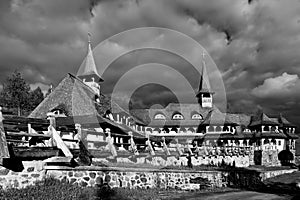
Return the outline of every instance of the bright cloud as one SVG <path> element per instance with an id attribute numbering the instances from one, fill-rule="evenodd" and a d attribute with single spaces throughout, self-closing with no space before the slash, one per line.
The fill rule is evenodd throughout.
<path id="1" fill-rule="evenodd" d="M 252 94 L 260 98 L 280 98 L 285 97 L 282 99 L 292 97 L 296 95 L 298 95 L 300 87 L 300 80 L 298 75 L 294 75 L 284 72 L 282 75 L 272 78 L 265 79 L 262 85 L 260 85 L 252 90 Z"/>

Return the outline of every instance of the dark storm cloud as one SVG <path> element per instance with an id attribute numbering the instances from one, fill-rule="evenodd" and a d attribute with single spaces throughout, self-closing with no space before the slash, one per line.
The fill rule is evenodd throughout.
<path id="1" fill-rule="evenodd" d="M 64 76 L 68 72 L 76 73 L 86 52 L 86 35 L 87 31 L 92 31 L 92 42 L 94 46 L 99 42 L 117 33 L 133 28 L 149 26 L 155 26 L 169 28 L 185 33 L 203 45 L 217 65 L 222 75 L 227 95 L 230 110 L 236 111 L 251 110 L 261 107 L 270 112 L 282 112 L 290 115 L 295 120 L 300 118 L 299 114 L 294 111 L 300 108 L 299 102 L 300 48 L 300 2 L 296 0 L 285 1 L 281 0 L 270 0 L 242 1 L 230 0 L 223 1 L 215 0 L 109 0 L 96 1 L 77 0 L 53 1 L 25 0 L 16 0 L 12 1 L 1 1 L 0 10 L 0 65 L 1 69 L 0 82 L 17 67 L 25 74 L 26 79 L 33 85 L 53 83 L 57 84 Z M 124 71 L 120 63 L 114 63 L 105 74 L 103 87 L 110 92 L 114 84 Z M 160 57 L 154 53 L 146 57 L 141 56 L 137 62 L 137 56 L 130 54 L 123 61 L 124 66 L 130 66 L 150 60 L 152 55 L 162 60 L 172 58 L 163 53 Z M 192 87 L 197 88 L 198 77 L 191 76 Z M 190 66 L 185 65 L 187 76 L 194 74 Z M 115 45 L 110 51 L 118 51 Z M 176 69 L 176 63 L 172 64 Z M 163 92 L 158 90 L 158 94 Z M 145 105 L 143 101 L 140 105 Z"/>
<path id="2" fill-rule="evenodd" d="M 86 43 L 84 42 L 88 28 L 88 23 L 90 18 L 90 14 L 88 9 L 89 5 L 87 1 L 70 1 L 72 0 L 62 1 L 57 0 L 53 1 L 23 0 L 15 0 L 11 1 L 1 1 L 0 10 L 0 42 L 1 48 L 0 53 L 1 79 L 10 74 L 15 69 L 21 70 L 28 81 L 33 84 L 41 83 L 48 84 L 52 82 L 57 83 L 62 77 L 57 75 L 59 70 L 63 77 L 68 71 L 72 71 L 79 66 L 78 62 L 80 62 L 84 56 Z"/>

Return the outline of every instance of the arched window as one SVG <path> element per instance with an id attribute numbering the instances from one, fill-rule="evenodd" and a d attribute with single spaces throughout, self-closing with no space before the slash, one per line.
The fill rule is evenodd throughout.
<path id="1" fill-rule="evenodd" d="M 175 113 L 174 115 L 173 113 L 172 119 L 175 120 L 183 120 L 184 118 L 182 114 L 180 113 Z"/>
<path id="2" fill-rule="evenodd" d="M 51 108 L 50 112 L 55 113 L 53 114 L 57 117 L 64 117 L 68 116 L 68 114 L 67 110 L 68 110 L 66 105 L 64 104 L 60 104 L 58 105 L 52 109 Z"/>
<path id="3" fill-rule="evenodd" d="M 194 113 L 191 115 L 191 119 L 194 120 L 201 120 L 204 118 L 198 113 Z"/>
<path id="4" fill-rule="evenodd" d="M 52 112 L 56 117 L 66 117 L 65 113 L 63 111 L 59 109 L 53 109 Z"/>
<path id="5" fill-rule="evenodd" d="M 158 120 L 162 120 L 166 119 L 165 115 L 164 115 L 161 113 L 157 113 L 154 117 L 154 119 Z"/>

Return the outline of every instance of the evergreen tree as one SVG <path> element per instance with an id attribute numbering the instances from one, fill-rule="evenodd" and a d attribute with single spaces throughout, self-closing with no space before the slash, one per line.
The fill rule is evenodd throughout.
<path id="1" fill-rule="evenodd" d="M 25 82 L 25 81 L 22 77 L 20 72 L 16 71 L 12 74 L 12 75 L 8 77 L 3 85 L 3 89 L 0 94 L 1 103 L 6 107 L 9 108 L 13 108 L 17 109 L 17 112 L 20 117 L 21 113 L 21 109 L 26 108 L 28 103 L 30 88 L 29 84 Z"/>
<path id="2" fill-rule="evenodd" d="M 37 87 L 35 90 L 31 91 L 29 95 L 28 110 L 31 111 L 33 110 L 43 101 L 44 97 L 44 96 L 40 87 Z"/>

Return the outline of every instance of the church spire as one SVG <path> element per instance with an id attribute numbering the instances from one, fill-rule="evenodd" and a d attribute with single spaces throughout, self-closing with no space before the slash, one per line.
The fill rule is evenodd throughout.
<path id="1" fill-rule="evenodd" d="M 207 73 L 206 70 L 205 55 L 206 55 L 204 51 L 202 54 L 202 70 L 200 78 L 199 87 L 196 97 L 198 98 L 198 102 L 200 103 L 201 107 L 212 107 L 212 98 L 213 92 L 210 91 L 210 90 Z"/>
<path id="2" fill-rule="evenodd" d="M 84 67 L 82 73 L 78 75 L 78 77 L 86 81 L 90 81 L 92 80 L 94 82 L 102 82 L 103 80 L 98 73 L 97 70 L 93 54 L 91 46 L 91 41 L 90 39 L 91 35 L 92 34 L 88 33 L 88 44 L 87 55 L 83 65 Z"/>
<path id="3" fill-rule="evenodd" d="M 83 68 L 80 74 L 78 74 L 78 77 L 87 85 L 94 91 L 96 95 L 100 95 L 100 82 L 104 81 L 103 80 L 98 73 L 97 70 L 93 55 L 92 48 L 91 49 L 90 33 L 88 33 L 88 44 L 87 55 L 85 59 L 83 64 Z"/>
<path id="4" fill-rule="evenodd" d="M 202 70 L 199 83 L 199 88 L 197 93 L 197 97 L 200 93 L 214 93 L 212 92 L 211 92 L 209 88 L 210 88 L 208 84 L 209 84 L 208 79 L 207 73 L 206 69 L 205 56 L 206 55 L 204 51 L 202 54 Z"/>

